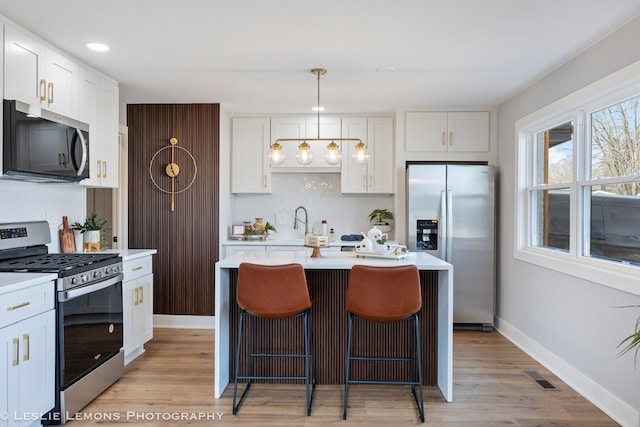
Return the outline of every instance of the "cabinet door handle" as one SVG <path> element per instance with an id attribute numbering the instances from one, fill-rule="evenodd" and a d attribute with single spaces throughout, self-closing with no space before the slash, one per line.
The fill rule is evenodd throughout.
<path id="1" fill-rule="evenodd" d="M 135 299 L 134 306 L 137 306 L 139 302 L 139 287 L 136 287 L 135 290 Z"/>
<path id="2" fill-rule="evenodd" d="M 23 360 L 27 362 L 30 358 L 30 339 L 29 334 L 25 334 L 27 333 L 23 334 L 23 340 L 25 343 L 25 352 L 23 356 Z"/>
<path id="3" fill-rule="evenodd" d="M 18 366 L 19 364 L 19 339 L 14 337 L 12 341 L 15 346 L 15 357 L 12 362 L 12 366 Z"/>
<path id="4" fill-rule="evenodd" d="M 103 172 L 102 176 L 103 178 L 107 178 L 107 162 L 105 161 L 101 162 L 103 163 Z"/>
<path id="5" fill-rule="evenodd" d="M 442 131 L 441 140 L 441 145 L 446 145 L 446 132 Z"/>
<path id="6" fill-rule="evenodd" d="M 453 145 L 453 132 L 449 132 L 449 145 Z"/>
<path id="7" fill-rule="evenodd" d="M 97 165 L 96 170 L 97 168 L 97 175 L 96 173 L 97 178 L 101 178 L 102 173 L 101 170 L 101 165 L 102 165 L 100 160 L 97 160 Z"/>
<path id="8" fill-rule="evenodd" d="M 366 177 L 367 176 L 363 175 L 361 177 L 361 186 L 364 188 L 366 188 Z"/>
<path id="9" fill-rule="evenodd" d="M 45 79 L 41 79 L 40 82 L 40 100 L 41 102 L 46 100 L 46 81 Z"/>
<path id="10" fill-rule="evenodd" d="M 133 268 L 132 267 L 132 271 L 137 271 L 143 269 L 143 267 L 142 266 L 138 266 Z"/>
<path id="11" fill-rule="evenodd" d="M 372 188 L 373 186 L 373 175 L 369 175 L 369 188 Z"/>
<path id="12" fill-rule="evenodd" d="M 30 305 L 30 302 L 28 301 L 26 301 L 22 303 L 17 305 L 7 307 L 7 311 L 11 311 L 14 310 Z"/>
<path id="13" fill-rule="evenodd" d="M 139 287 L 140 291 L 140 297 L 139 304 L 142 304 L 143 302 L 143 297 L 144 299 L 143 295 L 144 291 L 142 286 Z"/>
<path id="14" fill-rule="evenodd" d="M 263 184 L 265 188 L 268 188 L 268 176 L 266 173 L 263 177 Z"/>
<path id="15" fill-rule="evenodd" d="M 50 105 L 54 103 L 54 86 L 52 82 L 49 82 L 47 86 L 47 89 L 48 105 Z"/>

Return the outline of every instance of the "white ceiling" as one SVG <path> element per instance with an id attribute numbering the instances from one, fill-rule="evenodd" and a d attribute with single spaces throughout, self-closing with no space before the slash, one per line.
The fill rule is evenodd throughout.
<path id="1" fill-rule="evenodd" d="M 326 113 L 381 112 L 405 107 L 498 105 L 582 51 L 640 13 L 640 0 L 293 0 L 100 0 L 0 0 L 1 14 L 119 81 L 121 98 L 125 103 L 220 103 L 230 113 L 309 113 L 316 102 L 316 78 L 309 70 L 317 66 L 329 69 L 321 81 L 321 100 Z M 87 51 L 85 42 L 100 41 L 112 46 L 107 54 Z M 395 67 L 393 72 L 375 71 L 380 67 Z"/>

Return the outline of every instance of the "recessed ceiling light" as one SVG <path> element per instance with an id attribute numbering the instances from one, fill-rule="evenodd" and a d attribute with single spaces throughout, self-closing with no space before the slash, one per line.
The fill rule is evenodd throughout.
<path id="1" fill-rule="evenodd" d="M 109 50 L 110 48 L 106 44 L 100 43 L 95 43 L 91 42 L 93 43 L 87 43 L 87 45 L 86 45 L 89 49 L 100 52 L 104 52 Z"/>
<path id="2" fill-rule="evenodd" d="M 324 107 L 321 106 L 317 107 L 319 106 L 315 106 L 311 108 L 313 109 L 311 110 L 316 111 L 324 111 Z"/>
<path id="3" fill-rule="evenodd" d="M 391 72 L 395 71 L 395 68 L 392 66 L 386 66 L 384 67 L 378 67 L 376 70 L 376 71 L 381 72 Z"/>

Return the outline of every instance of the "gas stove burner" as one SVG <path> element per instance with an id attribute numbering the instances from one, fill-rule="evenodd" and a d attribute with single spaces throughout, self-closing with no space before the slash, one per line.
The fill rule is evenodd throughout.
<path id="1" fill-rule="evenodd" d="M 88 253 L 80 254 L 50 254 L 36 255 L 13 259 L 0 262 L 0 271 L 9 272 L 55 272 L 57 273 L 89 265 L 113 258 L 115 258 L 119 255 L 112 253 L 98 253 L 94 254 Z"/>

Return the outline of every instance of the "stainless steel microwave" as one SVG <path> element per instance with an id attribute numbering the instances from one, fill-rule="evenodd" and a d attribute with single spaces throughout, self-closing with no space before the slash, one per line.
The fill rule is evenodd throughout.
<path id="1" fill-rule="evenodd" d="M 2 153 L 3 175 L 7 178 L 41 182 L 76 182 L 89 177 L 89 128 L 87 124 L 43 110 L 37 116 L 30 114 L 28 105 L 14 100 L 3 100 L 3 149 Z"/>

